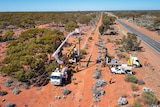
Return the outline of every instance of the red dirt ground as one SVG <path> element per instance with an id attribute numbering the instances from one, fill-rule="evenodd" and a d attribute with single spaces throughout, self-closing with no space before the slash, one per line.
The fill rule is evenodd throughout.
<path id="1" fill-rule="evenodd" d="M 0 95 L 0 105 L 3 107 L 8 102 L 16 103 L 17 107 L 23 107 L 28 104 L 28 107 L 62 107 L 86 107 L 94 105 L 96 105 L 100 107 L 113 107 L 117 105 L 117 99 L 123 95 L 126 95 L 129 102 L 129 105 L 132 105 L 135 100 L 133 96 L 133 92 L 131 88 L 131 83 L 128 83 L 124 81 L 125 75 L 114 75 L 116 82 L 112 84 L 108 84 L 106 86 L 102 87 L 105 91 L 105 95 L 104 96 L 100 96 L 101 102 L 94 103 L 93 98 L 92 88 L 95 83 L 95 79 L 92 77 L 94 69 L 98 67 L 103 70 L 102 71 L 102 79 L 106 80 L 108 82 L 111 74 L 108 67 L 102 67 L 101 64 L 97 65 L 95 63 L 95 59 L 97 58 L 98 52 L 98 47 L 95 46 L 95 43 L 98 43 L 98 27 L 101 23 L 101 19 L 97 24 L 97 27 L 94 34 L 92 35 L 93 39 L 93 40 L 88 41 L 88 37 L 91 35 L 91 31 L 93 27 L 94 26 L 89 26 L 88 29 L 82 37 L 81 45 L 81 49 L 88 47 L 87 52 L 88 54 L 84 57 L 86 58 L 81 61 L 81 65 L 79 68 L 80 72 L 74 73 L 74 78 L 75 76 L 76 80 L 73 80 L 71 84 L 66 85 L 66 89 L 67 88 L 72 91 L 71 94 L 67 95 L 68 96 L 63 96 L 61 91 L 63 87 L 57 87 L 50 84 L 46 85 L 45 87 L 39 88 L 32 88 L 28 90 L 24 90 L 23 88 L 20 88 L 21 92 L 20 94 L 16 95 L 13 94 L 11 89 L 7 88 L 3 85 L 5 80 L 8 78 L 0 77 L 1 85 L 1 89 L 6 91 L 10 94 L 6 94 L 8 95 L 1 97 Z M 160 75 L 160 69 L 158 65 L 159 63 L 160 65 L 160 59 L 159 61 L 160 55 L 156 53 L 151 49 L 143 43 L 142 44 L 145 48 L 145 52 L 135 52 L 131 53 L 132 55 L 137 56 L 142 64 L 143 65 L 144 60 L 147 60 L 147 62 L 154 66 L 155 70 L 154 71 L 150 70 L 150 66 L 144 66 L 141 68 L 135 68 L 134 71 L 136 72 L 136 76 L 140 79 L 144 80 L 146 84 L 142 86 L 138 85 L 139 90 L 138 91 L 139 94 L 141 94 L 141 89 L 145 86 L 153 89 L 159 99 L 160 99 L 160 95 L 159 88 L 160 90 L 159 82 L 160 78 L 159 73 Z M 109 50 L 109 54 L 114 55 L 115 55 L 114 49 L 114 45 L 111 41 L 111 43 L 107 43 L 106 46 Z M 150 36 L 158 40 L 159 40 L 155 33 L 153 33 L 143 28 L 142 28 L 138 30 L 140 30 L 148 34 L 152 34 Z M 121 38 L 123 34 L 120 33 L 118 36 L 107 36 L 101 37 L 106 41 L 108 37 L 109 39 L 113 40 L 116 38 Z M 86 68 L 86 62 L 90 55 L 91 54 L 92 54 L 91 61 L 88 68 Z M 75 37 L 70 37 L 69 42 L 75 41 Z M 127 32 L 128 31 L 118 24 L 114 26 L 118 26 L 122 29 Z M 59 100 L 55 99 L 55 96 L 60 96 L 61 98 Z M 130 24 L 130 25 L 135 27 L 135 25 L 129 23 L 129 22 L 125 22 Z M 5 102 L 1 102 L 2 100 L 3 99 L 7 100 Z M 125 63 L 125 59 L 120 60 Z M 1 54 L 3 52 L 1 51 L 0 51 Z"/>

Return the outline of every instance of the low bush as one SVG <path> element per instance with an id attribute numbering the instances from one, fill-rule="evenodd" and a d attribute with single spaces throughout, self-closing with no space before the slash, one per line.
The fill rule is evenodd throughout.
<path id="1" fill-rule="evenodd" d="M 145 104 L 151 105 L 155 104 L 156 106 L 158 104 L 158 100 L 156 96 L 155 96 L 153 92 L 144 92 L 142 93 L 142 97 L 143 99 Z"/>
<path id="2" fill-rule="evenodd" d="M 121 43 L 121 41 L 120 41 L 116 39 L 115 41 L 114 39 L 114 43 L 117 45 L 120 45 Z"/>
<path id="3" fill-rule="evenodd" d="M 106 85 L 108 83 L 104 80 L 97 79 L 96 82 L 96 86 L 98 87 L 102 87 Z"/>
<path id="4" fill-rule="evenodd" d="M 7 103 L 5 107 L 15 107 L 15 104 L 8 102 L 10 103 Z"/>
<path id="5" fill-rule="evenodd" d="M 16 77 L 19 81 L 20 80 L 24 79 L 24 71 L 20 70 L 21 71 L 17 71 L 15 74 L 15 79 Z"/>
<path id="6" fill-rule="evenodd" d="M 34 72 L 28 71 L 26 71 L 24 75 L 25 77 L 25 78 L 29 79 L 34 76 Z"/>
<path id="7" fill-rule="evenodd" d="M 128 102 L 126 98 L 122 97 L 121 96 L 118 100 L 118 105 L 126 105 Z"/>
<path id="8" fill-rule="evenodd" d="M 30 88 L 29 84 L 24 84 L 24 89 L 26 89 L 26 90 Z"/>
<path id="9" fill-rule="evenodd" d="M 150 88 L 144 87 L 142 88 L 142 92 L 152 92 L 154 91 Z"/>
<path id="10" fill-rule="evenodd" d="M 112 41 L 108 38 L 107 41 L 109 43 Z"/>
<path id="11" fill-rule="evenodd" d="M 102 100 L 98 97 L 95 97 L 93 98 L 94 102 L 100 102 Z"/>
<path id="12" fill-rule="evenodd" d="M 119 53 L 116 55 L 120 58 L 125 58 L 126 57 L 123 53 Z"/>
<path id="13" fill-rule="evenodd" d="M 140 85 L 144 85 L 146 83 L 144 81 L 140 79 L 140 80 L 137 81 L 137 84 Z"/>
<path id="14" fill-rule="evenodd" d="M 131 74 L 127 74 L 125 77 L 125 81 L 135 83 L 137 83 L 138 80 L 137 77 Z"/>
<path id="15" fill-rule="evenodd" d="M 6 91 L 0 91 L 0 96 L 4 96 L 8 94 Z"/>
<path id="16" fill-rule="evenodd" d="M 13 90 L 13 94 L 16 95 L 20 93 L 20 90 L 18 88 L 14 88 Z"/>
<path id="17" fill-rule="evenodd" d="M 91 36 L 87 39 L 89 40 L 92 40 L 93 38 Z"/>
<path id="18" fill-rule="evenodd" d="M 134 85 L 136 84 L 131 84 L 131 87 L 133 91 L 137 91 L 138 90 L 138 86 Z"/>
<path id="19" fill-rule="evenodd" d="M 93 94 L 93 98 L 94 102 L 100 102 L 101 100 L 99 97 L 105 94 L 105 91 L 100 88 L 96 87 L 98 86 L 93 86 L 92 89 Z"/>
<path id="20" fill-rule="evenodd" d="M 137 92 L 133 92 L 133 96 L 134 98 L 140 95 L 139 94 L 138 92 Z"/>
<path id="21" fill-rule="evenodd" d="M 65 95 L 67 95 L 71 93 L 71 91 L 66 88 L 63 88 L 62 90 L 62 94 Z"/>
<path id="22" fill-rule="evenodd" d="M 80 55 L 82 56 L 86 54 L 86 50 L 82 49 L 80 51 Z"/>
<path id="23" fill-rule="evenodd" d="M 133 103 L 133 107 L 141 107 L 143 106 L 139 103 L 141 102 L 136 101 Z"/>
<path id="24" fill-rule="evenodd" d="M 95 69 L 94 71 L 93 78 L 98 79 L 101 77 L 101 70 L 99 69 Z"/>
<path id="25" fill-rule="evenodd" d="M 5 81 L 5 85 L 6 87 L 10 87 L 13 82 L 14 81 L 10 79 Z"/>

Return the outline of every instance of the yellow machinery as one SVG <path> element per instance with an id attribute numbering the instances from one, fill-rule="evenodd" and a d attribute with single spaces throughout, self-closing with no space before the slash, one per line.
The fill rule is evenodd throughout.
<path id="1" fill-rule="evenodd" d="M 68 59 L 70 59 L 72 54 L 72 52 L 75 48 L 77 43 L 78 43 L 78 40 L 77 39 L 76 43 L 75 43 L 71 46 L 69 52 L 68 50 L 67 55 Z"/>
<path id="2" fill-rule="evenodd" d="M 130 55 L 128 62 L 128 65 L 136 67 L 141 67 L 141 65 L 138 58 L 136 57 L 134 57 Z"/>
<path id="3" fill-rule="evenodd" d="M 133 63 L 132 57 L 130 56 L 128 61 L 128 65 L 131 66 L 132 66 L 132 61 Z"/>

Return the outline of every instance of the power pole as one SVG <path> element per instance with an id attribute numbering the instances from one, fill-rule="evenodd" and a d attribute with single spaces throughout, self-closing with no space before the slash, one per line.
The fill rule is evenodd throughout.
<path id="1" fill-rule="evenodd" d="M 81 59 L 81 56 L 80 56 L 80 41 L 81 41 L 81 37 L 80 36 L 78 37 L 78 42 L 79 42 L 79 52 L 78 53 L 79 55 L 78 55 L 79 56 L 79 66 L 81 66 L 80 59 Z M 80 35 L 80 34 L 79 34 Z"/>

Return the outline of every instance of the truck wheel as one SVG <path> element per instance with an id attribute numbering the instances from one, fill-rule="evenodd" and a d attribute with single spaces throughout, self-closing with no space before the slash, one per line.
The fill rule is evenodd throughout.
<path id="1" fill-rule="evenodd" d="M 135 64 L 132 66 L 135 68 L 138 66 Z"/>

